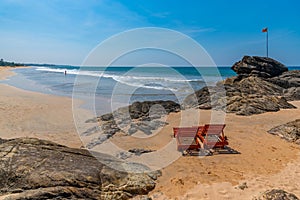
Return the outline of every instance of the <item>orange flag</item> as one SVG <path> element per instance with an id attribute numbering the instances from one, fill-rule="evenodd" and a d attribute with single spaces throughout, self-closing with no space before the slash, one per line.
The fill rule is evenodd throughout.
<path id="1" fill-rule="evenodd" d="M 262 28 L 262 32 L 268 32 L 268 28 L 264 28 L 263 30 Z"/>

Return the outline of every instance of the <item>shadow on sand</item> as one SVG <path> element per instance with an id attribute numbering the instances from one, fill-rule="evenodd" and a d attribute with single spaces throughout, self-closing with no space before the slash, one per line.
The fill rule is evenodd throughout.
<path id="1" fill-rule="evenodd" d="M 203 150 L 202 149 L 196 150 L 190 150 L 182 152 L 182 155 L 185 156 L 211 156 L 219 154 L 241 154 L 240 152 L 230 147 L 227 146 L 223 149 L 219 149 Z"/>

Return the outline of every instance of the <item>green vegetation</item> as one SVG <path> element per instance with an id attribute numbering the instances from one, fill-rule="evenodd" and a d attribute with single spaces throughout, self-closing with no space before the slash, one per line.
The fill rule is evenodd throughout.
<path id="1" fill-rule="evenodd" d="M 18 66 L 24 66 L 24 64 L 17 63 L 4 61 L 3 59 L 0 59 L 0 66 L 9 66 L 13 67 Z"/>

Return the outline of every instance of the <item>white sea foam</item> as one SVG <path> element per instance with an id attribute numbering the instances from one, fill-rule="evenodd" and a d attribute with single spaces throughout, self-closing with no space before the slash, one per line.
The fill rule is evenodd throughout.
<path id="1" fill-rule="evenodd" d="M 167 77 L 162 77 L 156 76 L 149 74 L 147 76 L 140 74 L 135 73 L 134 75 L 128 74 L 116 74 L 116 72 L 104 71 L 91 71 L 75 69 L 59 68 L 41 67 L 37 67 L 36 70 L 41 71 L 57 73 L 63 73 L 67 70 L 67 74 L 79 75 L 88 76 L 110 78 L 120 83 L 130 86 L 134 87 L 161 90 L 182 91 L 183 87 L 185 88 L 189 88 L 189 82 L 203 82 L 203 79 L 185 79 L 181 76 L 175 75 Z"/>

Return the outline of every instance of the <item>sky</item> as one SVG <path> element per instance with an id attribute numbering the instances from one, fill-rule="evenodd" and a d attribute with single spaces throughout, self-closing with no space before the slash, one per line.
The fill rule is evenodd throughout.
<path id="1" fill-rule="evenodd" d="M 300 13 L 300 0 L 269 1 L 253 0 L 249 1 L 233 0 L 229 1 L 223 0 L 187 0 L 183 1 L 165 0 L 124 0 L 120 1 L 112 0 L 43 0 L 39 1 L 33 0 L 0 0 L 0 57 L 5 60 L 26 63 L 44 63 L 80 65 L 94 48 L 109 37 L 131 29 L 147 27 L 156 27 L 174 30 L 187 35 L 200 44 L 208 53 L 217 65 L 230 66 L 245 55 L 251 55 L 266 56 L 266 33 L 262 33 L 263 28 L 268 27 L 269 32 L 269 56 L 289 66 L 296 65 L 300 66 Z"/>

